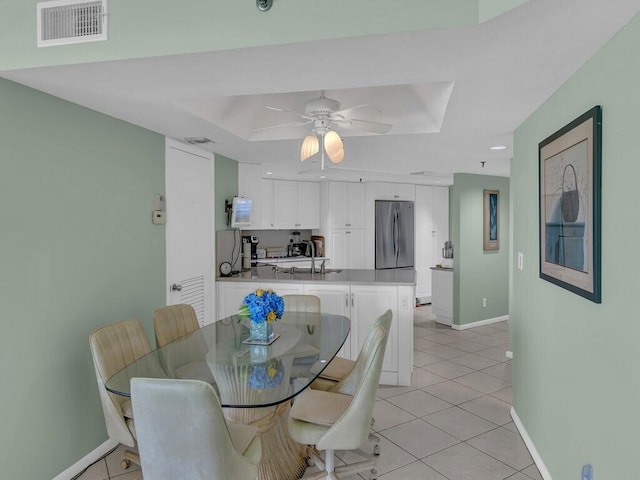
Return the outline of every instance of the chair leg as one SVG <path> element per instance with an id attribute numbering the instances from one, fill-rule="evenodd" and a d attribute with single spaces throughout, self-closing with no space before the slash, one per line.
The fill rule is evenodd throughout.
<path id="1" fill-rule="evenodd" d="M 133 451 L 129 450 L 124 450 L 124 457 L 120 464 L 122 469 L 125 470 L 129 468 L 132 462 L 139 466 L 141 465 L 140 460 L 139 454 Z"/>
<path id="2" fill-rule="evenodd" d="M 351 464 L 340 466 L 335 468 L 335 474 L 347 474 L 356 473 L 365 470 L 370 469 L 373 477 L 377 476 L 377 472 L 374 467 L 377 461 L 377 458 L 372 458 L 363 461 Z"/>

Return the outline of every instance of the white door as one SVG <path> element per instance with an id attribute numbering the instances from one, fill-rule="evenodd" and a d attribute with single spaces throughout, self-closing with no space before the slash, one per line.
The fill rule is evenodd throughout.
<path id="1" fill-rule="evenodd" d="M 187 303 L 193 306 L 198 316 L 198 320 L 201 326 L 211 323 L 214 319 L 214 301 L 213 297 L 214 281 L 213 269 L 214 265 L 215 238 L 214 211 L 214 194 L 213 190 L 214 171 L 213 154 L 192 147 L 167 138 L 165 150 L 165 179 L 167 220 L 166 225 L 166 258 L 167 304 Z"/>

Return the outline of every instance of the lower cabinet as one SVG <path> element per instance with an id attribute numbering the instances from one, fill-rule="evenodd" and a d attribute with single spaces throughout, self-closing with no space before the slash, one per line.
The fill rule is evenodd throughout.
<path id="1" fill-rule="evenodd" d="M 338 355 L 355 360 L 374 321 L 388 309 L 392 310 L 393 316 L 384 358 L 380 384 L 409 386 L 411 382 L 413 343 L 413 314 L 415 291 L 413 286 L 361 285 L 353 285 L 322 283 L 307 283 L 303 284 L 258 282 L 230 282 L 218 281 L 217 286 L 218 319 L 237 313 L 246 295 L 257 288 L 272 289 L 280 295 L 293 294 L 306 294 L 315 295 L 320 298 L 323 312 L 345 316 L 351 318 L 351 333 Z"/>

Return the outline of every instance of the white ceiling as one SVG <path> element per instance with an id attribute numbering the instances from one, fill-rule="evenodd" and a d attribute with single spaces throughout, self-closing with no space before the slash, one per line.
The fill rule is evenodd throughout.
<path id="1" fill-rule="evenodd" d="M 267 110 L 266 105 L 303 112 L 305 102 L 319 96 L 320 90 L 341 103 L 343 109 L 364 103 L 381 109 L 382 115 L 374 120 L 394 124 L 390 132 L 383 135 L 354 135 L 349 131 L 338 130 L 344 139 L 345 157 L 338 170 L 325 171 L 327 177 L 405 180 L 409 178 L 420 183 L 451 183 L 452 173 L 465 172 L 509 176 L 513 130 L 640 10 L 639 0 L 608 2 L 597 0 L 533 0 L 497 18 L 477 26 L 162 57 L 10 71 L 1 76 L 175 138 L 205 136 L 216 142 L 207 149 L 242 162 L 259 163 L 278 177 L 319 177 L 318 165 L 299 161 L 300 144 L 308 128 L 289 128 L 254 131 L 258 127 L 295 122 L 297 118 L 289 114 Z M 489 147 L 501 144 L 510 148 L 492 152 Z M 412 172 L 428 172 L 421 176 L 407 176 Z M 549 125 L 550 134 L 562 125 Z M 569 112 L 568 119 L 583 113 Z"/>

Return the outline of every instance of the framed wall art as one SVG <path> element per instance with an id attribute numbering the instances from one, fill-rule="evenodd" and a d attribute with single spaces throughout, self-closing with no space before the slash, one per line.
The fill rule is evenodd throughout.
<path id="1" fill-rule="evenodd" d="M 495 190 L 483 190 L 483 250 L 486 251 L 499 250 L 499 191 Z"/>
<path id="2" fill-rule="evenodd" d="M 539 232 L 540 278 L 548 281 L 597 303 L 601 303 L 601 183 L 602 127 L 601 106 L 596 106 L 539 143 Z"/>

